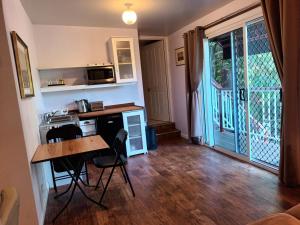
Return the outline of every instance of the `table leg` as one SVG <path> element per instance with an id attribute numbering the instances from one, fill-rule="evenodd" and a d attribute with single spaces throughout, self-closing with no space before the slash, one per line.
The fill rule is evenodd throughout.
<path id="1" fill-rule="evenodd" d="M 72 175 L 70 171 L 69 170 L 67 171 L 73 180 L 74 180 L 75 186 L 77 186 L 83 195 L 89 200 L 99 206 L 105 209 L 107 209 L 107 207 L 91 198 L 88 196 L 79 184 L 78 182 L 78 178 L 76 181 L 75 179 Z M 68 165 L 68 166 L 72 168 L 72 164 L 70 163 L 68 159 L 65 159 L 65 160 Z M 81 168 L 83 167 L 80 167 L 79 171 L 81 171 Z M 75 170 L 77 169 L 78 171 L 78 168 L 74 168 Z"/>
<path id="2" fill-rule="evenodd" d="M 72 183 L 74 183 L 74 187 L 73 188 L 70 196 L 67 202 L 64 206 L 54 218 L 52 221 L 54 223 L 56 220 L 62 213 L 67 207 L 71 201 L 73 197 L 76 187 L 78 187 L 81 192 L 88 200 L 101 207 L 105 209 L 107 209 L 107 207 L 100 203 L 94 200 L 87 195 L 82 188 L 78 182 L 79 178 L 80 180 L 80 175 L 84 160 L 80 160 L 76 168 L 73 167 L 73 166 L 67 158 L 60 160 L 61 165 L 62 165 L 71 178 L 72 180 L 70 185 L 70 187 Z M 69 168 L 71 168 L 74 172 L 74 174 L 73 175 Z"/>
<path id="3" fill-rule="evenodd" d="M 62 196 L 68 192 L 71 188 L 73 183 L 73 180 L 71 180 L 71 182 L 68 187 L 65 191 L 54 196 L 54 199 L 56 199 Z"/>
<path id="4" fill-rule="evenodd" d="M 52 222 L 54 223 L 56 220 L 62 213 L 67 207 L 71 201 L 73 197 L 76 187 L 76 182 L 74 185 L 70 196 L 66 203 L 58 213 L 53 219 Z M 77 182 L 78 180 L 79 175 L 80 177 L 80 172 L 79 174 L 74 171 L 75 175 L 75 178 L 74 178 Z M 65 165 L 63 161 L 61 161 L 61 163 L 65 169 L 69 172 L 68 168 Z M 70 187 L 71 187 L 72 183 L 73 183 L 73 179 L 72 179 Z M 73 175 L 72 176 L 73 178 Z"/>

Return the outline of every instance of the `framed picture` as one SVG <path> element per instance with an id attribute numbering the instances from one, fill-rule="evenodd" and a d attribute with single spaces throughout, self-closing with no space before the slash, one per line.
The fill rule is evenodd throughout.
<path id="1" fill-rule="evenodd" d="M 185 58 L 184 47 L 179 48 L 175 49 L 176 65 L 177 66 L 185 65 Z"/>
<path id="2" fill-rule="evenodd" d="M 31 97 L 34 96 L 34 90 L 31 71 L 29 55 L 28 48 L 26 44 L 24 42 L 18 35 L 15 31 L 12 31 L 11 34 L 12 43 L 13 47 L 14 55 L 16 67 L 21 98 Z"/>

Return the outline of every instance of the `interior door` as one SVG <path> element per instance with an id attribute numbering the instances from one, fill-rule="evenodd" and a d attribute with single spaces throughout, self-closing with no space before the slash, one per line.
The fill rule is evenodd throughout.
<path id="1" fill-rule="evenodd" d="M 141 50 L 141 61 L 143 78 L 143 82 L 145 101 L 148 119 L 153 120 L 166 121 L 170 121 L 169 108 L 168 92 L 167 77 L 164 45 L 163 41 L 158 41 L 142 47 Z"/>

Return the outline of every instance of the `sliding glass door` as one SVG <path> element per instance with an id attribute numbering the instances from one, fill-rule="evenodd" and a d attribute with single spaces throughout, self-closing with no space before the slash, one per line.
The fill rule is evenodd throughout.
<path id="1" fill-rule="evenodd" d="M 279 161 L 279 146 L 281 109 L 280 96 L 280 83 L 270 49 L 268 38 L 263 19 L 245 24 L 245 26 L 227 33 L 209 39 L 210 71 L 211 109 L 212 116 L 214 145 L 217 148 L 223 149 L 248 158 L 253 161 L 273 167 L 278 167 Z"/>
<path id="2" fill-rule="evenodd" d="M 272 166 L 277 167 L 279 166 L 280 133 L 281 111 L 281 107 L 280 94 L 281 86 L 279 78 L 273 59 L 265 26 L 263 20 L 258 21 L 247 24 L 247 47 L 248 51 L 247 70 L 248 79 L 249 111 L 249 132 L 250 138 L 251 160 Z"/>

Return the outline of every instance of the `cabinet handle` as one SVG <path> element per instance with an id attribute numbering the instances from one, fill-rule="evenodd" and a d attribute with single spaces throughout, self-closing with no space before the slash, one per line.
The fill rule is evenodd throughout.
<path id="1" fill-rule="evenodd" d="M 109 121 L 106 123 L 111 124 L 115 123 L 113 122 L 115 121 Z"/>

